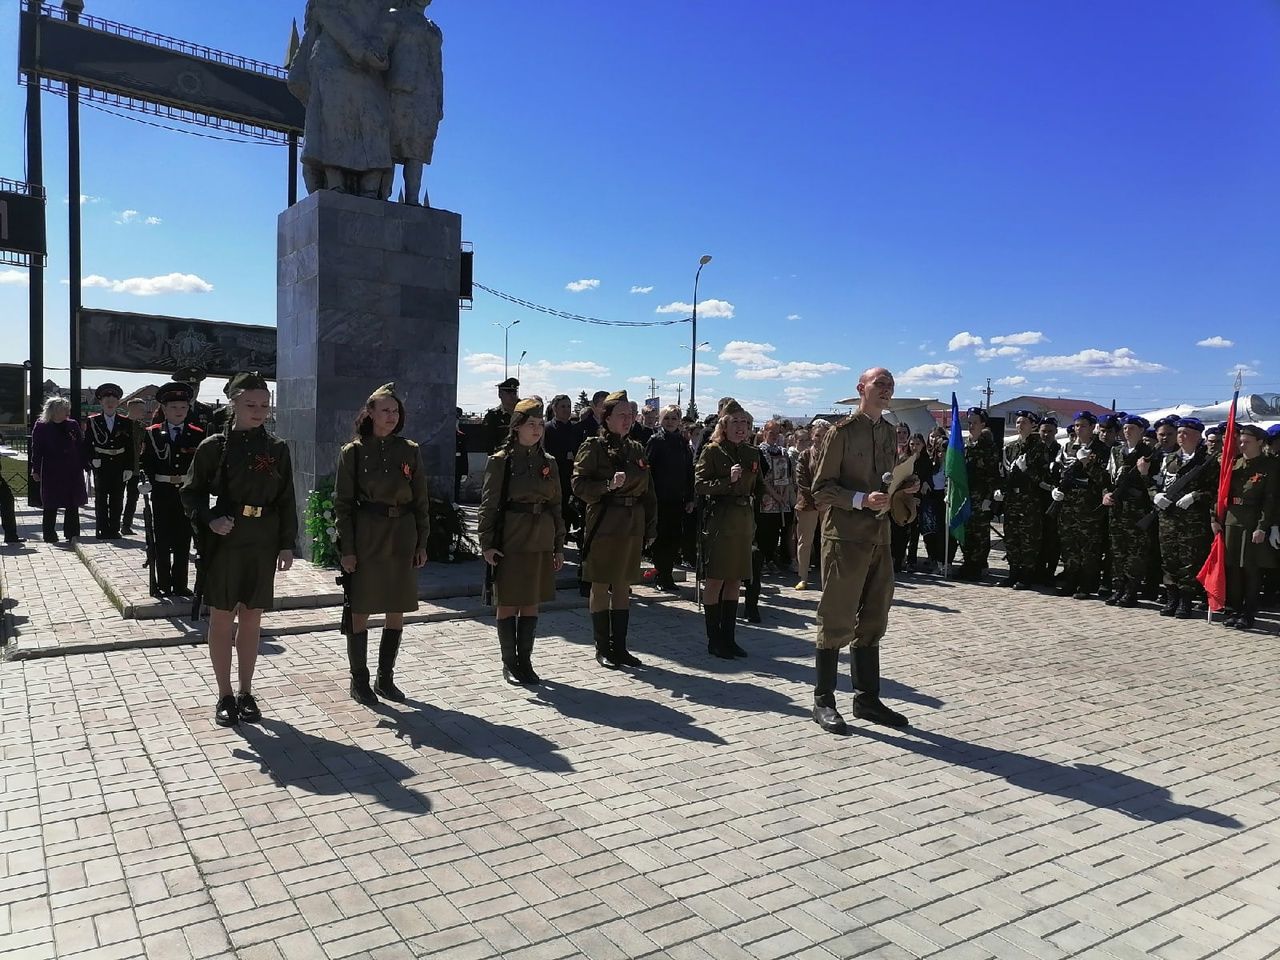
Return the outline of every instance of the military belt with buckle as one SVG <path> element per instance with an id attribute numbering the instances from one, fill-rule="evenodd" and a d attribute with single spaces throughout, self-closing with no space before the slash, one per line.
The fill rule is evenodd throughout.
<path id="1" fill-rule="evenodd" d="M 409 514 L 410 510 L 406 507 L 378 502 L 361 502 L 357 504 L 357 509 L 364 512 L 388 518 L 398 518 Z"/>
<path id="2" fill-rule="evenodd" d="M 239 516 L 247 518 L 262 518 L 269 509 L 268 507 L 251 505 L 246 505 L 241 506 L 238 512 Z"/>
<path id="3" fill-rule="evenodd" d="M 157 475 L 152 478 L 153 482 L 171 484 L 181 484 L 185 479 L 185 475 Z"/>
<path id="4" fill-rule="evenodd" d="M 627 507 L 633 507 L 640 503 L 640 498 L 629 496 L 624 497 L 616 496 L 610 497 L 610 503 L 616 506 Z"/>
<path id="5" fill-rule="evenodd" d="M 94 449 L 96 453 L 107 456 L 115 456 L 120 455 L 126 452 L 125 448 L 105 448 L 95 446 Z"/>

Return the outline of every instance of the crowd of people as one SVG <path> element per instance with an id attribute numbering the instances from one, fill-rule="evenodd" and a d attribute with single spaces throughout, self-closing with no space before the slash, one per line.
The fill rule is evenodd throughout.
<path id="1" fill-rule="evenodd" d="M 500 404 L 485 415 L 496 442 L 485 469 L 478 525 L 504 678 L 513 685 L 540 683 L 532 660 L 540 605 L 553 597 L 569 540 L 579 544 L 579 582 L 589 604 L 597 662 L 611 670 L 642 666 L 629 644 L 631 591 L 647 554 L 657 590 L 678 591 L 674 568 L 685 563 L 698 582 L 709 656 L 730 659 L 749 655 L 736 636 L 738 619 L 760 623 L 760 587 L 766 575 L 795 576 L 797 591 L 820 585 L 814 718 L 826 731 L 845 730 L 833 698 L 839 650 L 850 645 L 856 716 L 898 727 L 908 721 L 879 701 L 879 649 L 897 576 L 936 572 L 963 555 L 954 576 L 975 582 L 987 575 L 993 523 L 1001 522 L 1008 569 L 1000 584 L 1134 608 L 1142 597 L 1159 600 L 1162 616 L 1193 617 L 1206 601 L 1197 578 L 1216 532 L 1224 535 L 1229 626 L 1252 629 L 1263 593 L 1276 591 L 1280 564 L 1280 430 L 1240 424 L 1234 451 L 1223 450 L 1225 426 L 1171 417 L 1151 425 L 1140 416 L 1078 414 L 1063 433 L 1055 419 L 1019 410 L 1011 440 L 994 437 L 982 407 L 967 410 L 963 457 L 967 509 L 947 503 L 949 434 L 939 426 L 926 436 L 886 417 L 895 384 L 888 370 L 872 367 L 859 379 L 859 407 L 841 422 L 768 420 L 761 425 L 731 396 L 701 422 L 683 416 L 677 407 L 640 409 L 624 392 L 598 391 L 576 417 L 569 396 L 521 399 L 515 378 L 498 385 Z M 96 391 L 103 410 L 76 424 L 63 398 L 49 398 L 31 439 L 31 467 L 44 503 L 44 539 L 57 543 L 57 511 L 63 510 L 65 538 L 78 537 L 78 509 L 87 502 L 86 470 L 94 477 L 96 537 L 112 540 L 130 532 L 136 492 L 145 496 L 155 523 L 149 546 L 157 596 L 191 597 L 186 572 L 193 536 L 199 557 L 194 602 L 210 608 L 209 647 L 218 693 L 214 720 L 224 726 L 261 716 L 251 689 L 262 613 L 272 606 L 274 576 L 291 565 L 298 521 L 288 443 L 267 432 L 271 394 L 259 375 L 243 372 L 226 384 L 224 417 L 214 424 L 194 422 L 194 385 L 176 381 L 160 387 L 154 424 L 120 411 L 121 388 L 105 383 Z M 344 618 L 352 698 L 365 704 L 406 698 L 393 679 L 405 613 L 418 608 L 416 571 L 426 563 L 429 499 L 420 450 L 405 436 L 405 409 L 392 383 L 371 393 L 334 468 L 336 521 L 346 603 Z M 384 616 L 375 678 L 367 665 L 368 620 Z M 1231 458 L 1226 511 L 1216 510 L 1222 458 Z M 238 657 L 238 684 L 231 683 L 233 651 Z"/>

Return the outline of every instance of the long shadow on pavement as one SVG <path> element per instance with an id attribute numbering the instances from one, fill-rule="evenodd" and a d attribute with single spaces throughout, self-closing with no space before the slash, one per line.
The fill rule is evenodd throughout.
<path id="1" fill-rule="evenodd" d="M 655 667 L 633 672 L 634 679 L 660 689 L 669 691 L 677 696 L 699 704 L 743 711 L 776 713 L 781 715 L 808 716 L 809 711 L 799 707 L 788 697 L 780 692 L 750 683 L 703 675 L 682 673 Z"/>
<path id="2" fill-rule="evenodd" d="M 350 793 L 366 795 L 390 809 L 405 813 L 422 814 L 430 811 L 431 804 L 428 798 L 403 784 L 416 773 L 404 764 L 382 753 L 313 735 L 282 721 L 264 718 L 258 725 L 240 724 L 234 728 L 253 751 L 234 749 L 232 756 L 257 763 L 279 786 L 294 787 L 316 795 L 332 796 Z"/>
<path id="3" fill-rule="evenodd" d="M 937 733 L 913 728 L 902 735 L 893 735 L 876 728 L 856 726 L 850 728 L 854 734 L 944 762 L 995 775 L 1014 785 L 1036 792 L 1077 800 L 1098 808 L 1115 810 L 1137 820 L 1161 823 L 1179 819 L 1188 819 L 1211 825 L 1237 829 L 1244 825 L 1236 818 L 1212 810 L 1174 802 L 1168 789 L 1130 775 L 1091 764 L 1063 764 L 1023 754 L 963 741 Z"/>
<path id="4" fill-rule="evenodd" d="M 696 725 L 692 717 L 669 706 L 649 700 L 599 691 L 595 689 L 545 682 L 535 690 L 535 701 L 546 703 L 564 716 L 629 732 L 644 732 L 665 733 L 688 740 L 716 744 L 727 742 L 717 735 Z M 646 670 L 639 670 L 631 673 L 638 678 Z"/>
<path id="5" fill-rule="evenodd" d="M 574 768 L 568 760 L 556 753 L 556 744 L 535 732 L 519 727 L 498 724 L 480 717 L 446 709 L 416 700 L 405 700 L 402 710 L 381 702 L 369 708 L 382 717 L 376 726 L 391 731 L 416 749 L 428 748 L 483 760 L 496 759 L 532 769 L 549 772 L 572 772 Z"/>

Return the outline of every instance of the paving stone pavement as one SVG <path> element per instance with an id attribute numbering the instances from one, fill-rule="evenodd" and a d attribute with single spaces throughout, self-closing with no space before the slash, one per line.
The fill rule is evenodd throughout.
<path id="1" fill-rule="evenodd" d="M 398 676 L 411 701 L 365 709 L 346 699 L 343 639 L 331 629 L 269 639 L 257 675 L 265 721 L 225 731 L 211 724 L 214 690 L 202 647 L 128 649 L 0 664 L 0 959 L 232 957 L 253 960 L 332 958 L 914 958 L 1259 958 L 1280 956 L 1280 698 L 1278 638 L 1081 602 L 920 577 L 902 582 L 883 653 L 887 695 L 915 724 L 903 732 L 858 724 L 849 738 L 824 736 L 809 719 L 814 592 L 767 591 L 763 625 L 738 631 L 751 657 L 729 663 L 706 657 L 699 612 L 687 601 L 636 603 L 632 644 L 646 667 L 615 673 L 593 663 L 588 619 L 580 608 L 543 615 L 535 661 L 547 684 L 529 691 L 502 684 L 491 620 L 468 619 L 408 626 Z M 91 585 L 61 586 L 35 553 L 32 576 L 48 578 L 44 616 L 60 630 L 87 625 L 119 635 L 168 627 L 164 621 L 128 622 L 99 610 Z M 840 702 L 849 708 L 847 667 Z"/>

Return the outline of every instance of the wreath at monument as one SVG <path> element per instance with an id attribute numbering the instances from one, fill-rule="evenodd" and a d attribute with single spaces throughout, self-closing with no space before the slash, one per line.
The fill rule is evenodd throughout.
<path id="1" fill-rule="evenodd" d="M 479 543 L 467 531 L 467 519 L 465 511 L 443 499 L 430 498 L 430 528 L 427 541 L 428 559 L 432 562 L 461 562 L 476 559 L 479 555 Z"/>
<path id="2" fill-rule="evenodd" d="M 305 529 L 312 542 L 311 560 L 314 564 L 325 567 L 336 567 L 339 561 L 337 520 L 334 505 L 334 484 L 332 478 L 323 478 L 316 489 L 309 492 L 304 517 Z"/>

